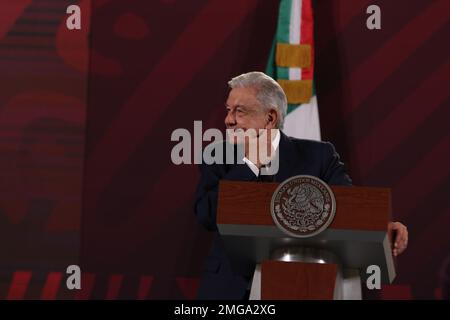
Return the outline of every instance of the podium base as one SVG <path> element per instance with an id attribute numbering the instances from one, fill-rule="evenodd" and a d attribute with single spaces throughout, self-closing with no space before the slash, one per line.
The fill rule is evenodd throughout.
<path id="1" fill-rule="evenodd" d="M 342 270 L 341 265 L 335 255 L 329 252 L 313 248 L 282 248 L 273 252 L 271 256 L 271 260 L 265 261 L 261 264 L 257 264 L 255 270 L 251 286 L 250 300 L 260 300 L 264 295 L 261 291 L 265 292 L 265 297 L 271 299 L 324 299 L 347 300 L 362 300 L 361 280 L 358 269 L 350 269 Z M 262 291 L 262 284 L 261 280 L 263 271 L 265 276 L 264 281 L 264 288 Z"/>

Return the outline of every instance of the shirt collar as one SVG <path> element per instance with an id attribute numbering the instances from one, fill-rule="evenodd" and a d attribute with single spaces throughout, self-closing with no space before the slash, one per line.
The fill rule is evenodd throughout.
<path id="1" fill-rule="evenodd" d="M 272 146 L 274 149 L 274 151 L 275 149 L 276 151 L 279 146 L 281 136 L 280 131 L 279 129 L 275 129 L 276 131 L 276 135 L 272 142 Z"/>

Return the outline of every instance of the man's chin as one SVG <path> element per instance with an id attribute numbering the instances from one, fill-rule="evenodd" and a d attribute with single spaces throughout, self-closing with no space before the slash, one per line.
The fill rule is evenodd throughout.
<path id="1" fill-rule="evenodd" d="M 228 143 L 236 145 L 241 144 L 243 144 L 245 140 L 244 135 L 244 133 L 246 129 L 227 129 L 226 131 L 227 141 Z"/>
<path id="2" fill-rule="evenodd" d="M 227 137 L 227 142 L 234 145 L 239 145 L 244 143 L 244 139 L 243 139 L 239 137 Z"/>

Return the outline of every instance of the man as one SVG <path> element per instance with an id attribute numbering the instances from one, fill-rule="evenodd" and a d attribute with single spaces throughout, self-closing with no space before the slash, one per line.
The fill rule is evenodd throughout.
<path id="1" fill-rule="evenodd" d="M 239 131 L 244 132 L 257 130 L 255 135 L 249 135 L 250 138 L 242 140 L 234 136 L 230 139 L 230 143 L 245 144 L 244 157 L 240 164 L 214 164 L 201 166 L 201 179 L 198 186 L 195 207 L 195 212 L 200 223 L 209 230 L 216 232 L 213 247 L 205 265 L 205 273 L 200 285 L 198 295 L 199 299 L 245 299 L 248 295 L 248 287 L 252 274 L 234 274 L 231 268 L 229 260 L 225 253 L 222 240 L 217 231 L 216 218 L 218 187 L 219 180 L 254 181 L 272 181 L 281 182 L 294 175 L 310 175 L 318 177 L 328 184 L 333 185 L 351 185 L 351 180 L 347 174 L 344 166 L 331 143 L 298 139 L 287 136 L 281 131 L 287 108 L 287 100 L 284 92 L 277 82 L 262 72 L 250 72 L 234 78 L 228 83 L 231 89 L 226 104 L 227 113 L 225 123 L 228 133 Z M 388 231 L 391 237 L 396 233 L 393 254 L 398 255 L 406 248 L 408 235 L 406 227 L 398 222 L 391 222 L 388 227 Z M 263 167 L 270 164 L 270 160 L 276 153 L 279 158 L 278 171 L 270 176 L 263 176 Z M 250 151 L 250 145 L 261 144 L 267 143 L 268 157 L 263 157 Z M 258 129 L 265 129 L 260 133 Z"/>

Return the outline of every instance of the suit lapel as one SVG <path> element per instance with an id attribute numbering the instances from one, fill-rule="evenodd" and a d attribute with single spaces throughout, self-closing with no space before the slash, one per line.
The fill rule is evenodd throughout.
<path id="1" fill-rule="evenodd" d="M 281 134 L 279 148 L 279 159 L 280 159 L 278 172 L 275 177 L 275 181 L 281 182 L 291 177 L 296 174 L 298 174 L 303 170 L 302 167 L 303 166 L 300 155 L 299 150 L 298 149 L 282 131 L 280 131 Z"/>

